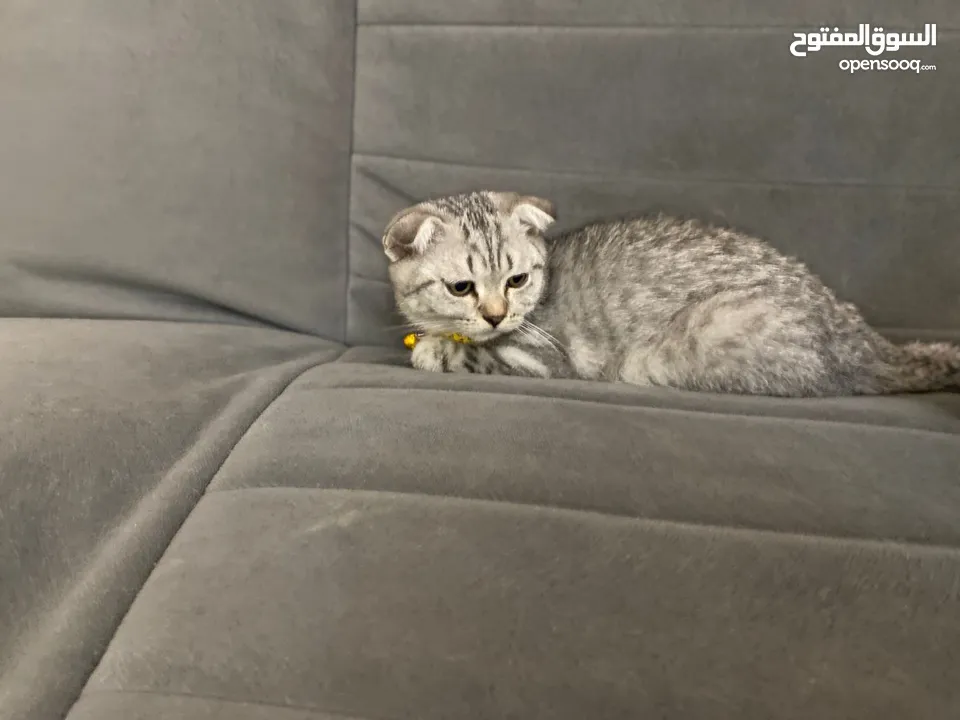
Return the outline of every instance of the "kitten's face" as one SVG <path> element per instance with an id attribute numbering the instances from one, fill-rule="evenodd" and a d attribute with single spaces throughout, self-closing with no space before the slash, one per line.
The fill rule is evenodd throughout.
<path id="1" fill-rule="evenodd" d="M 384 250 L 391 261 L 389 270 L 399 310 L 417 329 L 431 334 L 460 333 L 480 343 L 516 330 L 539 302 L 546 283 L 546 246 L 542 233 L 556 220 L 552 204 L 542 199 L 510 193 L 479 192 L 426 202 L 399 213 L 388 226 L 383 237 Z"/>

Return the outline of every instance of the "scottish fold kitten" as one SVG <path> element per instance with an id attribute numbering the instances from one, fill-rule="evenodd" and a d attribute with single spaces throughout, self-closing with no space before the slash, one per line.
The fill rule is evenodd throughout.
<path id="1" fill-rule="evenodd" d="M 733 231 L 663 216 L 595 224 L 548 239 L 544 234 L 557 217 L 551 201 L 515 193 L 484 191 L 427 201 L 396 214 L 383 233 L 383 245 L 399 311 L 423 335 L 412 350 L 412 365 L 423 370 L 602 380 L 711 392 L 805 397 L 931 391 L 960 388 L 960 348 L 940 343 L 891 344 L 870 328 L 854 305 L 840 301 L 800 261 L 782 255 L 761 240 Z M 455 332 L 473 341 L 465 344 L 448 339 Z"/>

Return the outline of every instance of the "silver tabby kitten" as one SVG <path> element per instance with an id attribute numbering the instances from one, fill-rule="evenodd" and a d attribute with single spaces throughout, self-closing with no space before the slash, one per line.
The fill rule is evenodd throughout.
<path id="1" fill-rule="evenodd" d="M 663 216 L 595 224 L 548 239 L 544 233 L 556 219 L 552 202 L 512 193 L 483 191 L 427 201 L 396 214 L 384 232 L 383 244 L 399 310 L 423 336 L 412 351 L 412 365 L 423 370 L 604 380 L 713 392 L 783 396 L 832 396 L 960 389 L 960 347 L 939 343 L 892 344 L 869 327 L 855 306 L 841 301 L 797 260 L 783 256 L 761 240 L 733 231 Z M 444 336 L 455 332 L 469 337 L 473 344 L 459 344 Z"/>

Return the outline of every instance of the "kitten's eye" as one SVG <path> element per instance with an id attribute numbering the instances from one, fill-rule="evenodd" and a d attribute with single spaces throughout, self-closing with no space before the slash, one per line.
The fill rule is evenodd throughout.
<path id="1" fill-rule="evenodd" d="M 522 273 L 511 276 L 507 281 L 507 287 L 516 289 L 521 287 L 527 283 L 528 277 L 528 273 Z"/>
<path id="2" fill-rule="evenodd" d="M 447 289 L 453 296 L 461 297 L 465 296 L 472 292 L 474 288 L 474 283 L 471 281 L 460 281 L 452 283 L 447 283 Z"/>

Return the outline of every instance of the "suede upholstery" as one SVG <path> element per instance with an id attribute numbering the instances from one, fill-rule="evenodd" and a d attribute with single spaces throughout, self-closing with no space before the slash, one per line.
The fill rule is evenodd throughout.
<path id="1" fill-rule="evenodd" d="M 659 209 L 733 223 L 800 257 L 893 338 L 960 339 L 960 7 L 950 0 L 765 3 L 740 0 L 269 0 L 72 0 L 53 9 L 31 0 L 7 0 L 0 13 L 0 720 L 376 720 L 478 718 L 733 720 L 946 720 L 960 713 L 960 394 L 818 400 L 727 397 L 609 384 L 427 374 L 410 370 L 393 310 L 379 232 L 395 210 L 427 195 L 486 187 L 543 194 L 558 202 L 562 228 L 596 216 Z M 836 62 L 864 52 L 826 48 L 801 60 L 787 51 L 794 31 L 862 22 L 910 32 L 936 21 L 938 46 L 899 52 L 937 65 L 936 72 L 844 74 Z"/>

